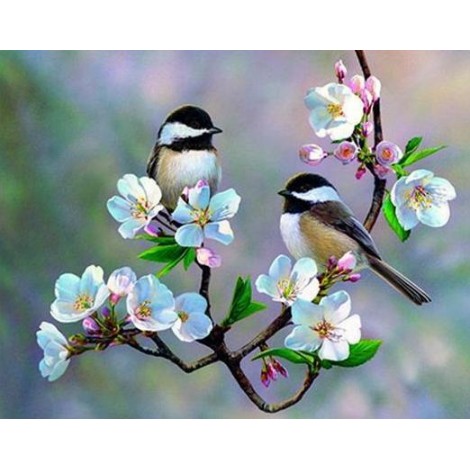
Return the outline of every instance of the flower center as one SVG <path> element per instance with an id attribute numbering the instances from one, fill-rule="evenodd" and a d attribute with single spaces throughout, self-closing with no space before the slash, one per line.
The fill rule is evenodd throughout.
<path id="1" fill-rule="evenodd" d="M 337 329 L 330 323 L 325 320 L 321 321 L 311 328 L 318 334 L 321 339 L 328 339 L 332 341 L 337 341 L 341 339 L 341 335 L 339 334 Z"/>
<path id="2" fill-rule="evenodd" d="M 341 105 L 339 104 L 330 104 L 327 106 L 327 110 L 333 119 L 334 119 L 345 116 Z"/>
<path id="3" fill-rule="evenodd" d="M 150 205 L 148 201 L 147 200 L 143 198 L 139 198 L 133 205 L 131 213 L 133 218 L 138 219 L 146 218 L 147 215 L 150 209 Z"/>
<path id="4" fill-rule="evenodd" d="M 180 311 L 179 313 L 178 311 L 178 316 L 182 322 L 183 323 L 184 323 L 189 319 L 189 315 L 185 312 L 184 311 Z"/>
<path id="5" fill-rule="evenodd" d="M 409 207 L 415 210 L 419 208 L 428 208 L 432 206 L 433 201 L 432 197 L 426 190 L 423 186 L 420 185 L 415 187 L 411 193 L 407 194 L 408 203 L 407 203 Z"/>
<path id="6" fill-rule="evenodd" d="M 211 214 L 209 210 L 207 209 L 205 210 L 195 210 L 192 212 L 192 216 L 195 223 L 203 227 L 209 223 L 210 221 Z"/>
<path id="7" fill-rule="evenodd" d="M 150 306 L 150 302 L 147 300 L 140 304 L 137 308 L 135 312 L 135 315 L 140 319 L 145 319 L 151 316 L 152 312 L 152 308 Z"/>
<path id="8" fill-rule="evenodd" d="M 382 158 L 387 161 L 391 159 L 392 159 L 393 155 L 392 151 L 389 149 L 387 148 L 382 151 Z"/>
<path id="9" fill-rule="evenodd" d="M 277 285 L 279 293 L 283 297 L 287 300 L 295 300 L 297 296 L 297 288 L 296 284 L 292 282 L 289 278 L 284 278 L 279 281 Z"/>
<path id="10" fill-rule="evenodd" d="M 93 301 L 92 297 L 87 294 L 80 294 L 76 299 L 73 306 L 76 311 L 81 312 L 85 311 L 93 306 Z"/>

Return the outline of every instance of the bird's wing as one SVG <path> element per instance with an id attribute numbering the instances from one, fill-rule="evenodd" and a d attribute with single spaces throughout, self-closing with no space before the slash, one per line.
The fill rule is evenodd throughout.
<path id="1" fill-rule="evenodd" d="M 353 214 L 347 206 L 341 203 L 335 202 L 316 203 L 310 210 L 312 214 L 326 224 L 345 234 L 358 243 L 368 254 L 381 259 L 375 244 L 369 233 L 361 223 L 355 218 Z"/>
<path id="2" fill-rule="evenodd" d="M 157 168 L 159 157 L 161 147 L 159 146 L 157 142 L 152 149 L 150 153 L 147 165 L 147 175 L 152 178 L 156 180 L 157 172 Z"/>

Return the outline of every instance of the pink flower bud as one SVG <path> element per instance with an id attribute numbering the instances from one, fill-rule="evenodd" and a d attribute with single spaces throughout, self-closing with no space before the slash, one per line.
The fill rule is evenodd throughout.
<path id="1" fill-rule="evenodd" d="M 402 158 L 403 154 L 400 148 L 395 144 L 391 142 L 387 141 L 382 141 L 377 145 L 376 150 L 376 157 L 377 161 L 380 165 L 389 166 L 398 162 Z"/>
<path id="2" fill-rule="evenodd" d="M 335 71 L 336 77 L 337 77 L 340 84 L 342 84 L 347 74 L 347 70 L 345 66 L 342 61 L 343 60 L 338 60 L 335 64 Z"/>
<path id="3" fill-rule="evenodd" d="M 101 333 L 101 329 L 97 322 L 92 318 L 90 317 L 86 317 L 82 322 L 82 326 L 85 332 L 90 335 L 97 335 Z"/>
<path id="4" fill-rule="evenodd" d="M 375 174 L 381 179 L 385 179 L 390 170 L 389 169 L 389 168 L 379 164 L 375 164 L 374 167 Z"/>
<path id="5" fill-rule="evenodd" d="M 355 274 L 351 274 L 348 278 L 348 282 L 349 281 L 353 283 L 358 282 L 361 278 L 361 274 L 357 273 L 353 273 Z"/>
<path id="6" fill-rule="evenodd" d="M 363 76 L 359 75 L 354 75 L 349 81 L 348 85 L 351 90 L 356 94 L 361 94 L 361 93 L 364 89 L 365 85 L 365 81 Z"/>
<path id="7" fill-rule="evenodd" d="M 338 260 L 337 267 L 342 271 L 349 271 L 353 270 L 356 266 L 356 258 L 351 251 L 350 251 L 345 254 Z"/>
<path id="8" fill-rule="evenodd" d="M 361 99 L 364 105 L 364 112 L 365 114 L 369 114 L 371 110 L 373 102 L 373 99 L 371 93 L 367 90 L 363 90 L 361 93 Z"/>
<path id="9" fill-rule="evenodd" d="M 113 293 L 112 292 L 109 299 L 111 304 L 114 305 L 115 305 L 120 301 L 121 297 L 120 295 Z"/>
<path id="10" fill-rule="evenodd" d="M 355 177 L 358 181 L 359 180 L 364 176 L 366 172 L 366 169 L 363 165 L 359 166 L 356 172 Z"/>
<path id="11" fill-rule="evenodd" d="M 278 371 L 277 373 L 276 369 L 272 363 L 273 362 L 269 362 L 267 365 L 267 372 L 269 379 L 273 381 L 277 380 L 278 376 Z"/>
<path id="12" fill-rule="evenodd" d="M 335 268 L 336 268 L 337 264 L 337 260 L 335 256 L 330 256 L 327 263 L 327 270 L 331 270 Z"/>
<path id="13" fill-rule="evenodd" d="M 261 381 L 263 385 L 267 388 L 270 384 L 271 381 L 268 375 L 268 372 L 266 368 L 264 366 L 261 371 L 260 378 Z"/>
<path id="14" fill-rule="evenodd" d="M 380 98 L 381 88 L 381 84 L 380 80 L 376 77 L 374 76 L 370 76 L 367 80 L 365 84 L 365 87 L 370 93 L 374 102 L 378 100 Z"/>
<path id="15" fill-rule="evenodd" d="M 111 310 L 107 307 L 103 307 L 101 312 L 103 316 L 103 317 L 107 318 L 110 317 L 111 313 Z"/>
<path id="16" fill-rule="evenodd" d="M 197 260 L 200 264 L 214 268 L 220 267 L 222 263 L 222 258 L 212 250 L 208 248 L 197 248 L 196 252 Z"/>
<path id="17" fill-rule="evenodd" d="M 374 127 L 373 123 L 369 121 L 366 122 L 362 124 L 362 132 L 363 136 L 367 138 L 368 137 L 373 133 Z"/>
<path id="18" fill-rule="evenodd" d="M 127 267 L 123 267 L 112 272 L 108 280 L 107 286 L 111 294 L 110 299 L 111 303 L 115 304 L 119 302 L 120 298 L 125 296 L 129 294 L 133 288 L 137 280 L 136 275 L 131 268 Z"/>
<path id="19" fill-rule="evenodd" d="M 323 149 L 319 146 L 314 144 L 307 144 L 302 146 L 299 150 L 299 156 L 302 161 L 312 166 L 315 166 L 321 163 L 321 161 L 327 156 Z"/>
<path id="20" fill-rule="evenodd" d="M 272 364 L 276 371 L 284 377 L 287 378 L 288 376 L 288 371 L 283 366 L 280 362 L 273 358 L 272 359 Z"/>
<path id="21" fill-rule="evenodd" d="M 144 229 L 147 234 L 152 236 L 157 237 L 161 236 L 163 232 L 161 228 L 157 227 L 154 223 L 151 223 L 145 227 L 144 228 Z"/>
<path id="22" fill-rule="evenodd" d="M 349 163 L 356 158 L 359 150 L 356 144 L 352 142 L 345 141 L 339 144 L 336 148 L 334 152 L 334 156 L 344 164 L 348 164 Z"/>

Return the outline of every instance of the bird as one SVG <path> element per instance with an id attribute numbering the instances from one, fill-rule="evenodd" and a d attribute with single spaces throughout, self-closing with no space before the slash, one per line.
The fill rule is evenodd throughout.
<path id="1" fill-rule="evenodd" d="M 283 212 L 280 219 L 280 230 L 282 238 L 289 252 L 296 258 L 310 257 L 320 266 L 325 267 L 332 256 L 339 260 L 346 252 L 351 252 L 355 255 L 357 262 L 357 269 L 369 268 L 376 274 L 417 305 L 423 304 L 431 301 L 429 295 L 422 289 L 382 259 L 370 234 L 341 199 L 335 187 L 326 179 L 320 175 L 311 173 L 300 173 L 290 178 L 283 189 L 277 193 L 284 198 Z"/>
<path id="2" fill-rule="evenodd" d="M 162 204 L 170 213 L 174 210 L 181 195 L 186 187 L 193 187 L 201 180 L 207 181 L 212 195 L 216 192 L 221 179 L 221 171 L 220 158 L 216 149 L 212 143 L 212 136 L 222 132 L 221 128 L 215 127 L 209 114 L 199 107 L 192 105 L 183 105 L 172 111 L 167 117 L 159 129 L 156 142 L 150 153 L 147 166 L 147 175 L 156 180 L 162 192 Z"/>

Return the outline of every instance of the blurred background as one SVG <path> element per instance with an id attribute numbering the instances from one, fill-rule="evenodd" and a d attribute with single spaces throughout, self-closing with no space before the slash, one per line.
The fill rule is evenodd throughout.
<path id="1" fill-rule="evenodd" d="M 123 347 L 75 358 L 64 376 L 50 385 L 36 370 L 43 353 L 36 344 L 35 333 L 41 321 L 53 321 L 49 314 L 55 280 L 63 272 L 81 273 L 90 264 L 102 265 L 107 276 L 114 269 L 128 264 L 140 276 L 155 270 L 151 264 L 135 259 L 145 244 L 123 240 L 106 208 L 106 200 L 116 193 L 116 181 L 125 173 L 145 174 L 146 161 L 160 123 L 175 106 L 190 102 L 207 109 L 223 132 L 214 141 L 224 158 L 223 190 L 233 186 L 243 198 L 239 215 L 232 221 L 236 239 L 230 247 L 216 246 L 223 257 L 223 266 L 214 273 L 211 290 L 215 318 L 224 317 L 237 275 L 264 274 L 275 256 L 286 252 L 277 229 L 281 203 L 276 193 L 291 174 L 310 170 L 297 157 L 299 146 L 306 143 L 329 144 L 313 135 L 302 100 L 307 89 L 334 81 L 333 63 L 341 57 L 352 74 L 360 72 L 353 52 L 0 52 L 0 417 L 11 418 L 267 418 L 243 394 L 222 365 L 216 364 L 188 376 L 171 364 Z M 424 162 L 423 166 L 452 181 L 459 197 L 451 203 L 451 221 L 441 230 L 420 225 L 403 245 L 380 217 L 373 234 L 384 257 L 428 291 L 434 302 L 419 309 L 368 273 L 360 283 L 344 285 L 352 295 L 354 312 L 362 316 L 364 337 L 381 338 L 385 341 L 375 360 L 359 368 L 326 370 L 299 404 L 274 416 L 281 418 L 470 418 L 470 319 L 468 301 L 470 267 L 468 207 L 470 164 L 469 154 L 470 54 L 465 52 L 376 52 L 367 53 L 371 69 L 381 80 L 384 136 L 403 147 L 411 136 L 422 135 L 426 146 L 447 144 L 449 148 Z M 344 167 L 332 158 L 316 169 L 333 182 L 360 219 L 367 213 L 373 178 L 354 179 L 355 165 Z M 247 361 L 244 367 L 260 392 L 270 400 L 280 400 L 296 389 L 303 376 L 303 367 L 288 364 L 290 380 L 280 379 L 265 391 L 259 381 L 260 364 Z M 241 323 L 227 338 L 233 349 L 252 337 L 279 312 L 276 304 L 271 309 Z M 175 293 L 198 288 L 198 270 L 186 276 L 179 267 L 165 281 Z M 205 347 L 178 344 L 169 332 L 163 336 L 185 359 L 204 354 Z M 68 335 L 79 331 L 80 323 L 57 326 Z M 287 329 L 271 345 L 281 344 Z"/>

